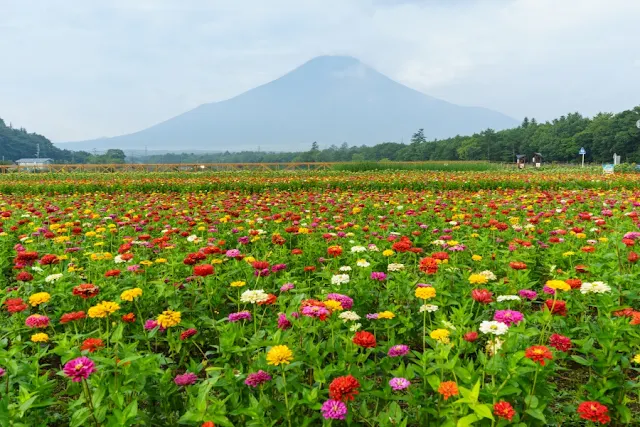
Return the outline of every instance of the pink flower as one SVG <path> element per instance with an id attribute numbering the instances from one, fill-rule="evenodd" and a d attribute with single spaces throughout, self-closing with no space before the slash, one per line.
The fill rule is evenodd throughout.
<path id="1" fill-rule="evenodd" d="M 77 358 L 72 360 L 66 363 L 63 369 L 64 374 L 71 378 L 75 382 L 79 382 L 84 379 L 88 378 L 90 374 L 96 371 L 94 362 L 90 359 L 84 356 Z"/>
<path id="2" fill-rule="evenodd" d="M 336 400 L 327 400 L 322 406 L 321 410 L 322 414 L 325 419 L 337 419 L 344 420 L 347 413 L 348 412 L 347 407 L 342 401 Z"/>
<path id="3" fill-rule="evenodd" d="M 246 381 L 245 379 L 245 384 L 251 387 L 257 387 L 263 384 L 272 379 L 271 375 L 264 371 L 260 370 L 258 372 L 252 373 L 248 375 Z"/>
<path id="4" fill-rule="evenodd" d="M 409 347 L 406 345 L 394 345 L 389 349 L 388 354 L 389 357 L 398 357 L 406 355 L 409 351 Z"/>
<path id="5" fill-rule="evenodd" d="M 293 283 L 286 283 L 282 285 L 280 289 L 281 292 L 286 292 L 290 290 L 294 289 L 294 286 L 295 287 Z"/>
<path id="6" fill-rule="evenodd" d="M 330 293 L 326 296 L 328 300 L 332 300 L 340 302 L 343 309 L 348 310 L 352 308 L 353 304 L 353 299 L 345 295 L 340 294 L 336 293 Z"/>
<path id="7" fill-rule="evenodd" d="M 282 330 L 284 330 L 288 329 L 292 327 L 292 323 L 287 319 L 286 314 L 282 313 L 280 313 L 278 317 L 278 328 Z"/>
<path id="8" fill-rule="evenodd" d="M 197 380 L 197 375 L 193 373 L 188 372 L 186 373 L 181 375 L 177 375 L 174 379 L 175 384 L 179 386 L 185 386 L 194 384 Z"/>
<path id="9" fill-rule="evenodd" d="M 392 378 L 389 382 L 389 384 L 393 390 L 397 391 L 406 389 L 411 384 L 409 380 L 399 377 L 395 377 L 397 378 Z"/>
<path id="10" fill-rule="evenodd" d="M 498 310 L 495 314 L 493 320 L 503 323 L 509 326 L 520 323 L 524 318 L 522 313 L 518 311 L 510 310 Z"/>
<path id="11" fill-rule="evenodd" d="M 382 281 L 386 280 L 387 275 L 383 272 L 372 272 L 370 278 L 374 280 Z"/>
<path id="12" fill-rule="evenodd" d="M 37 314 L 34 314 L 29 316 L 26 319 L 24 324 L 30 328 L 45 328 L 50 325 L 49 324 L 50 319 L 46 316 Z"/>

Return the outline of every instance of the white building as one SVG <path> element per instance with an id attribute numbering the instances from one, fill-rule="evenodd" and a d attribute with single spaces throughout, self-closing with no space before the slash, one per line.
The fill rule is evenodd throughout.
<path id="1" fill-rule="evenodd" d="M 24 167 L 41 168 L 45 166 L 53 163 L 53 160 L 49 158 L 24 158 L 15 161 L 18 166 Z"/>

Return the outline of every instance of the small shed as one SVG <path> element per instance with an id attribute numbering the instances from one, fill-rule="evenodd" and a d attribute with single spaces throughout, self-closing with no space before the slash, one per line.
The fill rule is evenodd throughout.
<path id="1" fill-rule="evenodd" d="M 523 169 L 526 162 L 526 156 L 523 154 L 520 154 L 516 155 L 516 164 L 519 169 Z"/>
<path id="2" fill-rule="evenodd" d="M 532 160 L 532 164 L 533 162 L 536 168 L 540 168 L 542 163 L 542 158 L 543 158 L 541 153 L 534 153 Z"/>
<path id="3" fill-rule="evenodd" d="M 48 165 L 53 163 L 53 159 L 47 158 L 25 158 L 16 160 L 16 164 L 21 167 L 31 168 L 38 169 L 46 167 Z"/>

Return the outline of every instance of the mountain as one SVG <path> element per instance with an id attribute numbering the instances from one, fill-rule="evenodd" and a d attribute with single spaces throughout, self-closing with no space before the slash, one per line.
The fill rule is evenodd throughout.
<path id="1" fill-rule="evenodd" d="M 16 160 L 22 158 L 33 158 L 37 155 L 42 158 L 61 159 L 70 153 L 55 147 L 48 139 L 41 135 L 27 132 L 24 128 L 17 129 L 6 125 L 4 121 L 0 118 L 0 158 L 5 161 Z"/>
<path id="2" fill-rule="evenodd" d="M 470 134 L 489 128 L 498 130 L 518 125 L 517 121 L 503 114 L 484 108 L 459 106 L 431 97 L 392 80 L 354 58 L 342 56 L 320 56 L 309 61 L 280 78 L 224 101 L 204 104 L 192 110 L 146 129 L 131 134 L 83 142 L 59 143 L 59 147 L 88 150 L 113 148 L 163 150 L 186 151 L 191 150 L 232 151 L 261 149 L 295 151 L 308 149 L 313 141 L 325 146 L 347 142 L 351 145 L 371 145 L 386 141 L 407 141 L 416 130 L 423 127 L 426 138 L 443 138 L 461 134 Z"/>

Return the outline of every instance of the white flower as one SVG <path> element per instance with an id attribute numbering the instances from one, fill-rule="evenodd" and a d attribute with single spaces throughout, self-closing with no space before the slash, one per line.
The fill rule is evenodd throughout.
<path id="1" fill-rule="evenodd" d="M 494 273 L 488 270 L 487 270 L 480 272 L 479 275 L 484 276 L 488 281 L 492 281 L 497 279 L 497 278 Z"/>
<path id="2" fill-rule="evenodd" d="M 257 290 L 249 290 L 242 293 L 240 298 L 241 302 L 246 303 L 251 303 L 253 304 L 266 301 L 268 298 L 268 294 L 264 290 L 261 289 Z"/>
<path id="3" fill-rule="evenodd" d="M 600 281 L 594 282 L 586 282 L 581 284 L 580 291 L 583 294 L 594 293 L 598 294 L 607 293 L 611 291 L 611 287 L 605 283 Z"/>
<path id="4" fill-rule="evenodd" d="M 335 285 L 337 284 L 337 285 L 349 283 L 350 279 L 349 275 L 347 274 L 339 274 L 337 275 L 333 275 L 331 279 L 331 283 Z"/>
<path id="5" fill-rule="evenodd" d="M 419 310 L 421 313 L 426 311 L 427 312 L 434 312 L 438 310 L 440 308 L 436 305 L 430 304 L 425 304 L 421 306 Z"/>
<path id="6" fill-rule="evenodd" d="M 447 328 L 452 330 L 456 330 L 456 328 L 453 324 L 448 321 L 444 320 L 443 319 L 441 323 Z"/>
<path id="7" fill-rule="evenodd" d="M 379 251 L 379 248 L 374 244 L 369 244 L 368 246 L 368 250 L 370 251 L 377 252 Z"/>
<path id="8" fill-rule="evenodd" d="M 594 228 L 596 227 L 592 228 L 588 231 L 596 233 L 599 232 L 599 228 Z"/>
<path id="9" fill-rule="evenodd" d="M 266 231 L 262 229 L 258 229 L 258 231 L 257 229 L 258 235 L 263 235 L 267 233 Z"/>
<path id="10" fill-rule="evenodd" d="M 457 221 L 449 221 L 449 225 L 455 226 L 459 224 L 458 223 Z"/>
<path id="11" fill-rule="evenodd" d="M 392 272 L 405 270 L 404 269 L 404 264 L 396 263 L 392 263 L 388 265 L 388 271 Z"/>
<path id="12" fill-rule="evenodd" d="M 433 245 L 438 246 L 442 246 L 446 244 L 446 241 L 442 240 L 435 240 L 430 243 Z"/>
<path id="13" fill-rule="evenodd" d="M 496 321 L 484 321 L 480 323 L 479 329 L 482 333 L 487 334 L 502 335 L 507 332 L 509 328 L 506 324 Z"/>
<path id="14" fill-rule="evenodd" d="M 353 269 L 349 266 L 341 266 L 339 269 L 340 271 L 345 272 L 351 271 Z"/>
<path id="15" fill-rule="evenodd" d="M 160 233 L 163 233 L 164 234 L 169 232 L 171 230 L 165 229 L 160 231 L 162 232 Z"/>
<path id="16" fill-rule="evenodd" d="M 352 332 L 354 332 L 358 331 L 361 327 L 362 326 L 361 323 L 355 323 L 348 329 Z"/>
<path id="17" fill-rule="evenodd" d="M 26 236 L 19 239 L 21 240 L 19 241 L 23 242 L 29 239 L 31 237 L 27 236 Z"/>
<path id="18" fill-rule="evenodd" d="M 118 256 L 114 257 L 114 261 L 116 264 L 125 263 L 129 261 L 123 259 L 121 255 L 116 255 Z"/>
<path id="19" fill-rule="evenodd" d="M 523 227 L 526 229 L 534 229 L 535 227 L 536 226 L 530 223 L 527 224 Z"/>
<path id="20" fill-rule="evenodd" d="M 41 272 L 45 271 L 41 268 L 36 266 L 31 267 L 32 270 L 36 272 Z"/>
<path id="21" fill-rule="evenodd" d="M 365 252 L 367 249 L 363 246 L 355 246 L 351 247 L 351 253 Z"/>
<path id="22" fill-rule="evenodd" d="M 362 267 L 365 268 L 370 266 L 370 263 L 364 259 L 360 259 L 358 260 L 357 260 L 356 264 L 358 267 Z"/>
<path id="23" fill-rule="evenodd" d="M 510 301 L 520 301 L 521 299 L 519 296 L 515 295 L 503 295 L 497 297 L 497 302 Z"/>
<path id="24" fill-rule="evenodd" d="M 54 282 L 63 277 L 63 274 L 59 273 L 57 274 L 53 274 L 49 275 L 45 278 L 45 282 L 50 283 Z"/>
<path id="25" fill-rule="evenodd" d="M 496 337 L 495 339 L 488 341 L 486 345 L 486 349 L 487 353 L 491 356 L 494 356 L 501 348 L 504 341 Z"/>
<path id="26" fill-rule="evenodd" d="M 191 235 L 187 237 L 187 241 L 190 242 L 197 242 L 199 239 L 197 235 Z"/>
<path id="27" fill-rule="evenodd" d="M 343 320 L 346 324 L 347 321 L 355 321 L 360 320 L 361 317 L 356 313 L 353 311 L 344 311 L 340 313 L 339 318 Z"/>

